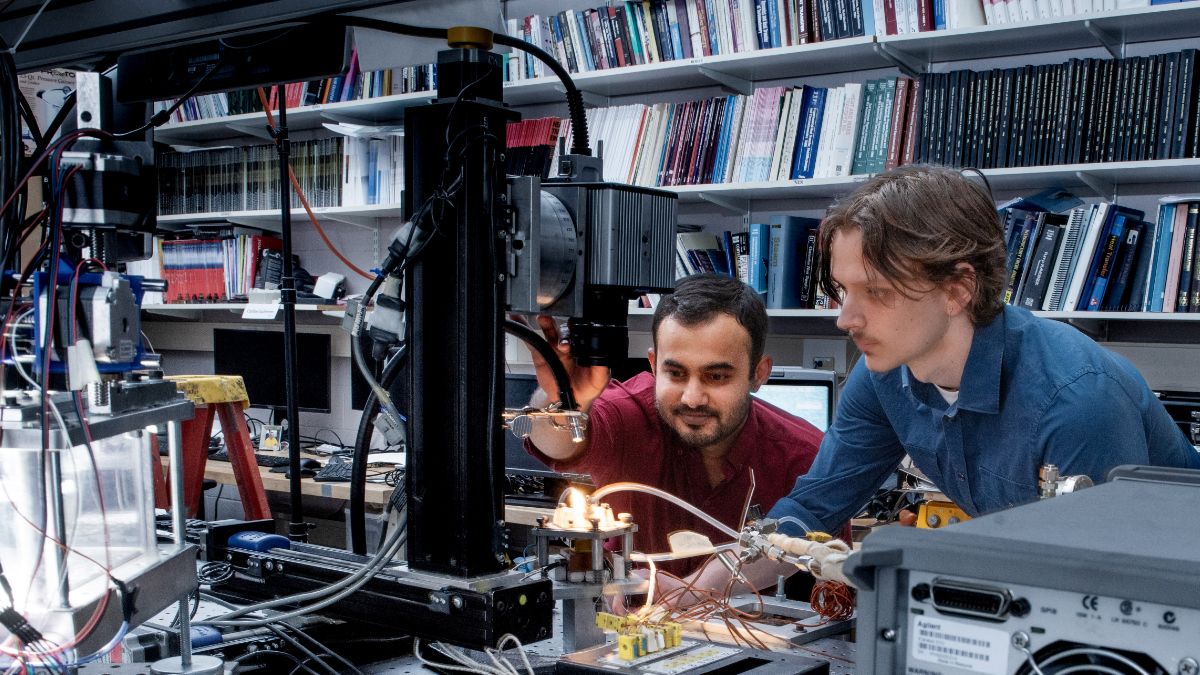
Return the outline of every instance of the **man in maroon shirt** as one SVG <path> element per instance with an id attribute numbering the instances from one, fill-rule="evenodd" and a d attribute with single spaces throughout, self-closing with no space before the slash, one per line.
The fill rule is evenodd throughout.
<path id="1" fill-rule="evenodd" d="M 577 366 L 551 318 L 539 317 L 540 325 L 567 368 L 579 406 L 589 414 L 587 439 L 575 444 L 569 435 L 548 425 L 536 424 L 527 445 L 531 453 L 558 471 L 590 474 L 597 487 L 619 481 L 635 481 L 663 489 L 697 506 L 734 529 L 740 529 L 746 501 L 767 509 L 789 492 L 798 476 L 807 472 L 821 442 L 821 432 L 807 422 L 751 396 L 771 374 L 772 358 L 764 354 L 767 315 L 759 295 L 738 280 L 715 275 L 697 275 L 681 280 L 673 294 L 662 297 L 653 317 L 653 347 L 647 352 L 652 371 L 623 382 L 610 381 L 608 368 Z M 669 551 L 668 534 L 677 530 L 692 530 L 707 536 L 717 545 L 729 538 L 672 503 L 641 493 L 619 493 L 606 498 L 616 512 L 630 512 L 639 527 L 634 549 L 648 553 Z M 541 388 L 530 404 L 543 408 L 557 389 L 549 368 L 535 353 L 534 362 Z M 712 564 L 698 574 L 697 587 L 723 589 L 730 576 L 721 565 Z M 774 580 L 778 567 L 768 561 L 745 569 L 746 576 L 760 589 Z M 681 576 L 693 574 L 703 558 L 694 558 L 665 567 Z M 672 585 L 660 577 L 659 588 L 665 591 Z"/>

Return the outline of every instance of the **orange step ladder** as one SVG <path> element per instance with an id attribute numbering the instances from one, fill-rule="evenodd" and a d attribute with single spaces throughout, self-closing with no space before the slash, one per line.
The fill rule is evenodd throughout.
<path id="1" fill-rule="evenodd" d="M 220 375 L 182 375 L 168 377 L 196 406 L 195 417 L 182 423 L 182 436 L 184 500 L 188 517 L 196 517 L 203 494 L 202 485 L 208 454 L 208 449 L 214 418 L 219 419 L 246 519 L 251 520 L 272 518 L 270 512 L 246 422 L 242 410 L 250 405 L 242 376 Z M 163 509 L 169 507 L 169 497 L 166 486 L 170 477 L 155 473 L 156 506 Z"/>

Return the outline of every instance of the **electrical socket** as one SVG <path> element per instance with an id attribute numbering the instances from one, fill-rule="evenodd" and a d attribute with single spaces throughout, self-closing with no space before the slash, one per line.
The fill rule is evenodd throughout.
<path id="1" fill-rule="evenodd" d="M 835 358 L 831 356 L 816 356 L 812 358 L 811 364 L 811 368 L 823 370 L 835 370 Z"/>

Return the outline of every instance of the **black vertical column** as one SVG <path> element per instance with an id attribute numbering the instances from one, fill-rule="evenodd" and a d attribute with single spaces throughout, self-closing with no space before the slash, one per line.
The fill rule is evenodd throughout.
<path id="1" fill-rule="evenodd" d="M 505 187 L 504 155 L 507 122 L 519 116 L 500 105 L 501 67 L 498 55 L 476 50 L 453 50 L 441 53 L 438 65 L 439 97 L 432 105 L 406 110 L 405 157 L 406 167 L 405 212 L 412 215 L 435 193 L 447 193 L 445 200 L 434 200 L 431 239 L 405 274 L 411 411 L 407 452 L 408 526 L 408 562 L 413 569 L 467 577 L 503 570 L 500 522 L 503 518 L 503 431 L 501 427 L 503 348 L 502 326 L 504 285 L 500 231 Z"/>

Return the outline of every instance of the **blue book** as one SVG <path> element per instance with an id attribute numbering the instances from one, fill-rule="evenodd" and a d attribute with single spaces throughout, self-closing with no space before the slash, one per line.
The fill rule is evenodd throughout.
<path id="1" fill-rule="evenodd" d="M 1171 245 L 1173 238 L 1176 204 L 1164 204 L 1160 209 L 1158 225 L 1154 241 L 1152 274 L 1148 294 L 1148 303 L 1145 311 L 1156 312 L 1163 312 L 1163 305 Z"/>
<path id="2" fill-rule="evenodd" d="M 804 99 L 802 106 L 800 122 L 801 127 L 797 135 L 796 144 L 793 154 L 794 161 L 790 177 L 794 179 L 801 178 L 812 178 L 814 173 L 822 122 L 824 117 L 823 113 L 827 92 L 826 88 L 805 86 Z"/>
<path id="3" fill-rule="evenodd" d="M 1097 265 L 1091 272 L 1092 280 L 1085 308 L 1088 311 L 1099 311 L 1103 305 L 1104 298 L 1110 280 L 1114 278 L 1114 268 L 1119 259 L 1124 241 L 1129 218 L 1125 213 L 1117 212 L 1113 219 L 1111 227 L 1107 233 L 1101 238 L 1100 244 L 1103 248 L 1098 250 Z"/>
<path id="4" fill-rule="evenodd" d="M 770 225 L 770 256 L 768 266 L 767 308 L 772 309 L 802 308 L 802 291 L 808 280 L 803 278 L 803 268 L 806 255 L 808 233 L 819 226 L 820 220 L 805 217 L 781 215 L 772 217 Z"/>
<path id="5" fill-rule="evenodd" d="M 720 131 L 717 156 L 714 161 L 710 183 L 724 183 L 726 179 L 725 173 L 728 156 L 730 139 L 733 133 L 732 122 L 738 99 L 738 95 L 728 95 L 726 101 Z"/>
<path id="6" fill-rule="evenodd" d="M 732 232 L 727 230 L 723 232 L 722 243 L 727 273 L 734 278 L 739 278 L 732 236 Z"/>
<path id="7" fill-rule="evenodd" d="M 876 34 L 874 13 L 874 4 L 872 0 L 859 0 L 860 2 L 864 26 L 864 35 L 872 35 Z"/>
<path id="8" fill-rule="evenodd" d="M 765 223 L 755 223 L 749 225 L 749 259 L 748 266 L 749 284 L 757 293 L 766 294 L 768 287 L 768 269 L 770 249 L 770 225 Z"/>
<path id="9" fill-rule="evenodd" d="M 1111 243 L 1113 254 L 1124 233 L 1126 219 L 1140 220 L 1144 214 L 1140 211 L 1114 204 L 1108 208 L 1104 222 L 1100 224 L 1101 228 L 1095 244 L 1095 248 L 1089 260 L 1079 262 L 1087 265 L 1082 289 L 1078 301 L 1073 309 L 1080 311 L 1087 310 L 1095 293 L 1095 284 L 1105 257 L 1110 251 L 1110 239 L 1114 234 L 1114 229 L 1118 215 L 1124 216 L 1121 220 L 1121 231 Z"/>
<path id="10" fill-rule="evenodd" d="M 1101 307 L 1104 311 L 1141 311 L 1140 296 L 1136 288 L 1138 284 L 1144 282 L 1143 262 L 1150 257 L 1143 252 L 1146 247 L 1145 243 L 1152 234 L 1153 223 L 1138 221 L 1129 221 L 1127 228 L 1119 260 L 1114 262 L 1114 267 L 1107 292 Z M 1139 273 L 1143 278 L 1138 278 Z"/>
<path id="11" fill-rule="evenodd" d="M 776 48 L 782 45 L 780 30 L 780 18 L 778 14 L 778 3 L 770 0 L 767 4 L 767 13 L 769 33 L 770 40 L 769 47 Z"/>
<path id="12" fill-rule="evenodd" d="M 933 8 L 934 30 L 945 30 L 947 27 L 945 5 L 945 0 L 933 0 Z M 864 5 L 869 4 L 864 1 Z"/>
<path id="13" fill-rule="evenodd" d="M 1082 200 L 1063 188 L 1052 187 L 1032 195 L 1015 198 L 998 205 L 997 210 L 1003 210 L 1007 208 L 1015 208 L 1036 211 L 1046 211 L 1054 213 L 1065 213 L 1072 209 L 1083 205 Z"/>

